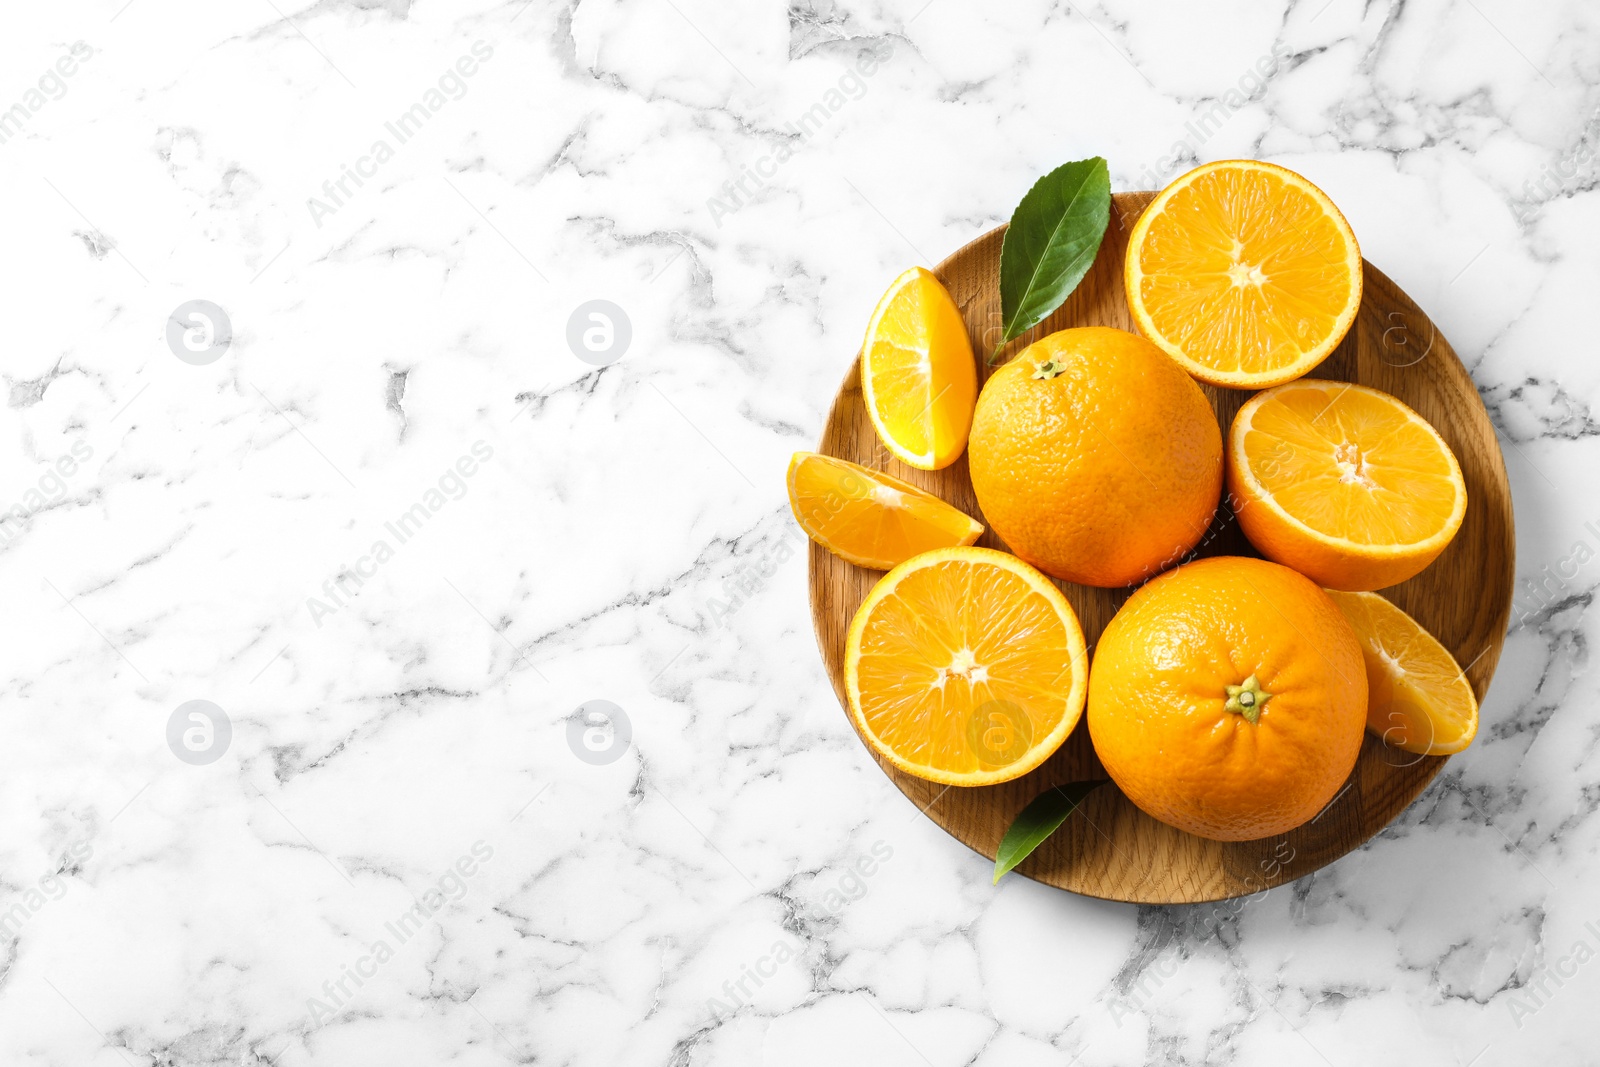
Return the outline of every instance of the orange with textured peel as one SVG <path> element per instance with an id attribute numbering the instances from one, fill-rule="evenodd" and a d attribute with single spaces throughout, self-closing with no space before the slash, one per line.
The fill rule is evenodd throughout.
<path id="1" fill-rule="evenodd" d="M 1367 729 L 1392 746 L 1421 755 L 1447 755 L 1463 751 L 1472 741 L 1478 729 L 1478 705 L 1472 687 L 1448 650 L 1404 611 L 1377 593 L 1329 591 L 1329 595 L 1351 623 L 1362 646 L 1369 686 Z"/>
<path id="2" fill-rule="evenodd" d="M 1132 594 L 1097 642 L 1089 686 L 1088 717 L 1092 743 L 1108 773 L 1129 800 L 1152 817 L 1199 836 L 1226 841 L 1252 840 L 1283 833 L 1314 819 L 1335 796 L 1354 767 L 1362 743 L 1367 703 L 1366 673 L 1357 636 L 1328 595 L 1301 574 L 1265 560 L 1214 556 L 1169 571 Z"/>
<path id="3" fill-rule="evenodd" d="M 810 538 L 850 563 L 884 571 L 914 556 L 935 548 L 971 545 L 982 535 L 984 526 L 940 499 L 901 480 L 844 460 L 809 452 L 795 452 L 788 470 L 787 483 L 791 508 L 798 523 Z"/>
<path id="4" fill-rule="evenodd" d="M 1256 395 L 1239 410 L 1229 434 L 1228 486 L 1243 531 L 1262 555 L 1301 571 L 1321 585 L 1342 590 L 1372 590 L 1392 586 L 1420 572 L 1444 551 L 1462 524 L 1467 504 L 1465 481 L 1453 452 L 1429 423 L 1397 399 L 1375 389 L 1342 382 L 1304 379 Z"/>
<path id="5" fill-rule="evenodd" d="M 1222 436 L 1209 401 L 1191 378 L 1143 337 L 1104 326 L 1057 331 L 1034 343 L 991 376 L 978 399 L 969 446 L 969 471 L 984 519 L 1017 555 L 1055 577 L 1087 585 L 1116 588 L 1148 577 L 1182 558 L 1202 537 L 1219 502 L 1223 473 Z"/>
<path id="6" fill-rule="evenodd" d="M 976 365 L 964 321 L 951 295 L 931 272 L 916 266 L 900 275 L 881 299 L 869 323 L 861 355 L 861 382 L 868 414 L 883 444 L 900 460 L 918 469 L 942 469 L 957 460 L 966 445 L 977 389 Z"/>
<path id="7" fill-rule="evenodd" d="M 1147 207 L 1131 231 L 1124 265 L 1127 302 L 1137 329 L 1196 377 L 1211 384 L 1241 388 L 1259 388 L 1288 381 L 1306 373 L 1330 354 L 1349 331 L 1362 297 L 1362 257 L 1353 231 L 1328 196 L 1301 175 L 1282 167 L 1257 161 L 1229 160 L 1202 165 L 1172 181 Z"/>
<path id="8" fill-rule="evenodd" d="M 909 774 L 949 785 L 978 786 L 1012 780 L 1037 767 L 1060 746 L 1081 716 L 1087 686 L 1088 659 L 1081 628 L 1070 604 L 1052 581 L 1012 555 L 984 548 L 962 547 L 930 551 L 902 563 L 885 575 L 862 603 L 847 634 L 844 669 L 846 694 L 854 723 L 866 743 L 883 759 Z"/>

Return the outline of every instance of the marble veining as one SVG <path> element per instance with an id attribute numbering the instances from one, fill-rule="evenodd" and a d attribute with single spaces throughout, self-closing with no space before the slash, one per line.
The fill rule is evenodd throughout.
<path id="1" fill-rule="evenodd" d="M 1600 18 L 1583 2 L 1292 0 L 1252 4 L 767 0 L 325 0 L 297 4 L 109 0 L 15 7 L 0 38 L 0 172 L 8 209 L 0 534 L 6 735 L 0 802 L 0 1062 L 45 1064 L 875 1064 L 1592 1064 L 1588 1009 L 1599 989 L 1597 686 L 1588 668 L 1600 558 L 1591 314 L 1600 266 Z M 783 501 L 788 455 L 813 445 L 876 297 L 905 266 L 932 263 L 1001 221 L 1039 173 L 1093 153 L 1108 158 L 1115 189 L 1152 188 L 1199 161 L 1252 155 L 1303 170 L 1337 199 L 1371 259 L 1413 295 L 1467 363 L 1503 441 L 1518 521 L 1518 603 L 1479 737 L 1389 829 L 1315 876 L 1247 899 L 1192 908 L 1116 906 L 1005 878 L 935 827 L 877 772 L 840 713 L 811 637 L 803 542 Z"/>

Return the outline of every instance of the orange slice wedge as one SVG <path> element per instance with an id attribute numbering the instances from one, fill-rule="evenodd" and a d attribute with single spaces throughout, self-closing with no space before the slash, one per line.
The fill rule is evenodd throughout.
<path id="1" fill-rule="evenodd" d="M 916 266 L 900 275 L 881 299 L 869 323 L 861 355 L 861 382 L 869 417 L 882 442 L 897 458 L 916 468 L 930 470 L 950 466 L 964 451 L 977 395 L 976 365 L 963 318 L 951 295 L 931 272 Z"/>
<path id="2" fill-rule="evenodd" d="M 852 564 L 883 571 L 927 550 L 973 544 L 984 531 L 983 525 L 944 501 L 901 480 L 844 460 L 809 452 L 795 452 L 788 470 L 787 484 L 791 507 L 797 521 L 811 539 Z"/>
<path id="3" fill-rule="evenodd" d="M 1306 378 L 1260 393 L 1242 406 L 1230 429 L 1227 460 L 1227 485 L 1242 528 L 1252 544 L 1268 558 L 1296 569 L 1324 586 L 1345 590 L 1371 590 L 1394 585 L 1415 575 L 1439 556 L 1460 528 L 1467 508 L 1467 492 L 1459 464 L 1447 444 L 1427 421 L 1396 398 L 1378 390 L 1342 382 Z"/>
<path id="4" fill-rule="evenodd" d="M 1204 165 L 1177 178 L 1156 196 L 1131 230 L 1125 261 L 1126 298 L 1137 329 L 1197 378 L 1222 387 L 1259 388 L 1297 379 L 1328 356 L 1349 331 L 1362 297 L 1362 258 L 1352 230 L 1328 196 L 1301 175 L 1273 164 L 1230 159 Z"/>
<path id="5" fill-rule="evenodd" d="M 881 759 L 916 777 L 952 785 L 977 786 L 1012 780 L 1035 768 L 1060 746 L 1081 717 L 1087 688 L 1088 658 L 1078 618 L 1058 587 L 1033 567 L 1006 553 L 974 546 L 932 550 L 900 564 L 881 579 L 857 612 L 846 640 L 845 685 L 852 717 L 860 735 Z"/>
<path id="6" fill-rule="evenodd" d="M 1367 670 L 1369 697 L 1366 728 L 1389 745 L 1422 755 L 1445 755 L 1463 751 L 1474 738 L 1478 727 L 1478 704 L 1471 686 L 1449 651 L 1404 611 L 1376 593 L 1327 591 L 1357 633 Z"/>

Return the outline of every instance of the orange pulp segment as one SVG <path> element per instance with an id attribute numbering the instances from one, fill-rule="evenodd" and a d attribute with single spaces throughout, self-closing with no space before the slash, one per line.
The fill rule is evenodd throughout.
<path id="1" fill-rule="evenodd" d="M 1450 652 L 1408 614 L 1377 593 L 1328 591 L 1330 596 L 1351 623 L 1362 649 L 1370 686 L 1366 728 L 1388 744 L 1409 752 L 1427 755 L 1453 754 L 1464 750 L 1474 738 L 1478 727 L 1478 706 L 1472 687 Z"/>
<path id="2" fill-rule="evenodd" d="M 931 272 L 916 266 L 900 275 L 881 299 L 869 323 L 861 355 L 861 382 L 869 417 L 882 442 L 897 458 L 916 468 L 930 470 L 950 466 L 964 450 L 977 394 L 976 364 L 961 313 L 947 290 Z"/>
<path id="3" fill-rule="evenodd" d="M 809 452 L 795 452 L 788 470 L 787 482 L 790 504 L 797 521 L 810 538 L 851 564 L 885 571 L 919 553 L 937 548 L 971 545 L 983 534 L 984 526 L 944 501 L 901 480 L 842 459 Z"/>

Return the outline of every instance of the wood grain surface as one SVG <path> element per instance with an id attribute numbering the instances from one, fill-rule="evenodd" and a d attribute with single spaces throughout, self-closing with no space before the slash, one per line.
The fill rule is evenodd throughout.
<path id="1" fill-rule="evenodd" d="M 1424 313 L 1386 276 L 1367 264 L 1361 312 L 1341 346 L 1310 376 L 1363 383 L 1401 398 L 1435 426 L 1459 458 L 1470 498 L 1465 520 L 1455 541 L 1428 570 L 1383 594 L 1419 620 L 1463 663 L 1480 701 L 1489 686 L 1506 632 L 1513 592 L 1514 538 L 1511 498 L 1495 432 L 1466 369 Z M 1347 785 L 1314 821 L 1280 837 L 1241 843 L 1217 843 L 1184 833 L 1144 815 L 1111 786 L 1103 787 L 1018 869 L 1019 873 L 1056 887 L 1099 898 L 1146 903 L 1202 902 L 1242 896 L 1304 876 L 1366 842 L 1410 803 L 1442 767 L 1446 757 L 1420 757 L 1386 747 L 1369 735 Z M 1026 777 L 994 787 L 952 788 L 929 783 L 879 763 L 896 785 L 936 823 L 985 857 L 992 858 L 1010 821 L 1029 801 L 1053 785 L 1104 774 L 1091 748 L 1085 717 L 1057 753 Z M 894 459 L 878 441 L 863 405 L 857 358 L 834 401 L 818 451 L 892 473 L 983 519 L 972 490 L 965 457 L 944 471 L 918 471 Z M 1095 265 L 1066 304 L 1040 325 L 1006 347 L 1001 362 L 1048 332 L 1095 324 L 1133 330 L 1123 293 L 1122 264 L 1129 229 L 1154 193 L 1115 194 L 1110 224 Z M 813 543 L 810 547 L 810 591 L 815 628 L 823 660 L 842 704 L 844 639 L 855 610 L 882 574 L 846 563 Z M 970 243 L 935 268 L 962 311 L 980 367 L 1002 332 L 998 274 L 1003 226 Z M 1077 612 L 1091 646 L 1131 590 L 1105 590 L 1058 582 Z M 1256 555 L 1233 518 L 1225 500 L 1196 555 Z M 1251 393 L 1203 386 L 1225 430 Z M 1003 550 L 1007 547 L 990 532 L 978 543 Z"/>

